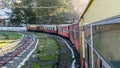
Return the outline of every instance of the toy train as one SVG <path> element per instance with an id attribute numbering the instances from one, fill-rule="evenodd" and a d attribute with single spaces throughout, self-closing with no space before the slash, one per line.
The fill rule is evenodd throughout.
<path id="1" fill-rule="evenodd" d="M 120 30 L 120 8 L 119 10 L 120 3 L 119 5 L 120 0 L 84 0 L 85 1 L 81 0 L 80 1 L 81 7 L 80 5 L 81 12 L 80 17 L 78 23 L 73 24 L 69 24 L 51 25 L 28 25 L 27 27 L 28 31 L 38 31 L 51 33 L 60 35 L 69 39 L 72 43 L 80 55 L 81 56 L 80 59 L 82 60 L 81 63 L 81 68 L 116 68 L 120 68 L 120 60 L 119 62 L 120 57 L 119 54 L 115 54 L 120 52 L 119 50 Z"/>
<path id="2" fill-rule="evenodd" d="M 70 24 L 62 24 L 62 25 L 28 25 L 27 28 L 28 31 L 47 32 L 47 33 L 57 34 L 60 35 L 71 40 L 72 44 L 75 44 L 75 47 L 77 49 L 78 52 L 81 52 L 79 51 L 80 49 L 79 49 L 80 47 L 79 47 L 79 35 L 78 35 L 79 30 L 78 30 L 78 24 L 70 25 Z M 69 33 L 71 33 L 70 35 Z M 74 30 L 77 29 L 77 30 Z M 71 34 L 73 34 L 71 35 Z"/>
<path id="3" fill-rule="evenodd" d="M 119 17 L 115 17 L 114 17 L 112 18 L 111 18 L 98 22 L 90 24 L 85 25 L 82 27 L 78 25 L 80 24 L 68 24 L 52 25 L 28 25 L 27 28 L 28 31 L 32 31 L 43 32 L 55 34 L 62 36 L 69 39 L 72 43 L 78 52 L 79 53 L 82 55 L 82 48 L 83 50 L 82 45 L 83 45 L 82 42 L 82 33 L 84 30 L 84 40 L 85 38 L 84 42 L 86 54 L 85 57 L 87 64 L 85 64 L 85 62 L 82 63 L 84 63 L 83 65 L 84 68 L 88 66 L 90 67 L 91 65 L 91 53 L 90 55 L 91 51 L 90 52 L 91 48 L 91 43 L 95 43 L 94 37 L 102 33 L 108 32 L 116 30 L 119 30 L 120 28 L 120 23 L 116 22 L 116 19 L 118 18 L 118 19 L 120 22 Z M 111 66 L 103 57 L 94 47 L 93 45 L 93 51 L 92 49 L 94 58 L 93 60 L 95 61 L 92 63 L 96 64 L 93 66 L 97 66 L 94 68 L 111 68 Z M 93 42 L 91 42 L 91 35 L 93 35 Z M 92 34 L 91 32 L 92 29 Z M 82 60 L 84 61 L 84 59 Z"/>

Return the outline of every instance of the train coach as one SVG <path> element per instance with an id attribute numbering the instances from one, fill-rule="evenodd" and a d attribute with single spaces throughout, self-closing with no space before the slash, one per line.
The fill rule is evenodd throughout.
<path id="1" fill-rule="evenodd" d="M 119 39 L 119 35 L 120 25 L 119 27 L 120 21 L 120 8 L 119 10 L 120 3 L 119 5 L 120 0 L 114 0 L 116 1 L 110 0 L 86 0 L 90 2 L 88 3 L 86 8 L 82 14 L 81 14 L 79 26 L 82 30 L 80 32 L 82 44 L 81 42 L 81 49 L 80 49 L 82 61 L 82 68 L 120 68 L 119 58 L 119 54 L 115 54 L 118 52 L 119 52 L 119 42 L 118 44 Z"/>
<path id="2" fill-rule="evenodd" d="M 69 26 L 69 38 L 72 43 L 75 47 L 78 52 L 80 53 L 80 38 L 79 40 L 80 36 L 79 29 L 80 31 L 79 26 L 78 24 L 72 24 L 70 25 Z"/>
<path id="3" fill-rule="evenodd" d="M 28 24 L 27 27 L 27 31 L 37 31 L 38 29 L 38 27 L 37 29 L 38 25 L 30 24 Z"/>
<path id="4" fill-rule="evenodd" d="M 27 24 L 27 31 L 34 31 L 43 32 L 44 30 L 44 25 L 40 25 L 32 24 Z"/>
<path id="5" fill-rule="evenodd" d="M 53 24 L 55 25 L 45 25 L 43 26 L 44 30 L 44 32 L 50 33 L 57 34 L 57 25 Z"/>
<path id="6" fill-rule="evenodd" d="M 71 24 L 62 24 L 57 26 L 58 30 L 58 35 L 60 35 L 64 37 L 69 38 L 69 25 Z"/>
<path id="7" fill-rule="evenodd" d="M 84 7 L 86 8 L 84 9 L 82 9 L 83 12 L 81 12 L 80 17 L 79 23 L 75 24 L 68 24 L 70 25 L 64 24 L 56 25 L 57 28 L 56 33 L 57 34 L 67 38 L 70 40 L 76 49 L 80 54 L 81 57 L 80 57 L 82 61 L 81 62 L 81 68 L 120 68 L 120 54 L 119 56 L 120 48 L 120 41 L 119 43 L 120 37 L 120 8 L 119 10 L 120 3 L 119 5 L 120 0 L 80 0 L 82 5 L 84 3 L 81 1 L 88 1 Z M 54 33 L 51 30 L 54 28 L 46 27 L 48 28 L 44 28 L 44 31 L 50 33 Z M 49 26 L 48 24 L 47 26 Z"/>
<path id="8" fill-rule="evenodd" d="M 120 67 L 119 63 L 120 64 L 118 61 L 120 60 L 118 60 L 120 57 L 117 53 L 116 55 L 117 51 L 119 52 L 119 40 L 116 39 L 120 36 L 119 33 L 120 35 L 119 29 L 120 31 L 120 20 L 119 16 L 114 16 L 116 17 L 113 17 L 97 22 L 90 24 L 88 24 L 84 26 L 85 30 L 85 45 L 86 55 L 87 53 L 86 58 L 87 65 L 85 66 L 92 67 L 92 65 L 93 65 L 94 68 L 114 68 L 112 67 L 118 68 Z M 93 61 L 93 64 L 92 63 L 91 65 L 91 61 Z M 92 60 L 91 58 L 92 56 Z"/>

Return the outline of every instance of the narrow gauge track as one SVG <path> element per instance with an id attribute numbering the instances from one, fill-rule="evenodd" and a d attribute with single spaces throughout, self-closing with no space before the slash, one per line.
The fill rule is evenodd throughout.
<path id="1" fill-rule="evenodd" d="M 18 46 L 13 49 L 15 50 L 7 54 L 5 54 L 5 55 L 0 57 L 0 67 L 6 67 L 13 68 L 17 68 L 18 65 L 22 62 L 24 58 L 27 58 L 25 57 L 29 54 L 27 53 L 30 53 L 33 48 L 34 50 L 35 45 L 37 41 L 35 37 L 32 35 L 28 33 L 22 33 L 24 36 L 20 39 L 21 41 L 18 45 Z"/>
<path id="2" fill-rule="evenodd" d="M 80 62 L 80 58 L 79 54 L 75 48 L 68 39 L 61 37 L 57 35 L 50 34 L 46 33 L 50 36 L 47 36 L 52 38 L 59 39 L 56 41 L 60 41 L 58 40 L 62 41 L 62 45 L 64 42 L 65 44 L 69 49 L 71 51 L 72 61 L 71 66 L 66 65 L 67 62 L 65 61 L 64 63 L 64 59 L 66 58 L 60 59 L 60 61 L 57 61 L 59 62 L 57 63 L 61 65 L 57 65 L 61 67 L 58 68 L 80 68 L 81 63 Z M 63 61 L 62 62 L 62 60 L 63 60 Z M 69 61 L 70 61 L 70 60 L 69 59 Z M 61 64 L 61 63 L 62 63 L 63 64 Z"/>

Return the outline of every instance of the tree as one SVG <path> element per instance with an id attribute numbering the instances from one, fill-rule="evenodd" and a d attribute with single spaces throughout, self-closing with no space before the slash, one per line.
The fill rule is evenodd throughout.
<path id="1" fill-rule="evenodd" d="M 68 7 L 69 3 L 68 5 L 68 0 L 23 0 L 22 3 L 19 4 L 15 3 L 14 2 L 14 6 L 23 6 L 21 7 L 16 7 L 13 9 L 13 13 L 11 15 L 11 20 L 10 20 L 13 25 L 17 24 L 15 25 L 18 25 L 19 23 L 19 25 L 24 23 L 25 24 L 33 24 L 37 23 L 52 24 L 67 23 L 69 22 L 66 22 L 72 19 L 72 14 L 68 11 Z M 37 6 L 34 6 L 35 5 Z"/>
<path id="2" fill-rule="evenodd" d="M 11 25 L 20 26 L 20 25 L 23 15 L 21 11 L 21 8 L 14 8 L 12 13 L 10 17 L 10 23 Z M 13 3 L 15 7 L 16 6 L 21 6 L 21 5 L 17 3 Z"/>
<path id="3" fill-rule="evenodd" d="M 67 0 L 38 0 L 37 5 L 37 7 L 44 7 L 42 8 L 38 8 L 36 9 L 37 15 L 38 18 L 39 16 L 40 21 L 44 23 L 47 23 L 51 24 L 55 23 L 56 24 L 60 23 L 64 23 L 64 21 L 67 17 L 66 18 L 66 14 L 68 14 L 67 5 Z"/>
<path id="4" fill-rule="evenodd" d="M 32 24 L 36 23 L 36 13 L 32 7 L 33 7 L 32 2 L 33 4 L 33 0 L 24 0 L 23 2 L 22 0 L 22 5 L 27 6 L 27 8 L 23 8 L 24 16 L 24 23 L 28 24 Z"/>
<path id="5" fill-rule="evenodd" d="M 21 2 L 23 3 L 15 3 L 14 1 L 13 6 L 14 6 L 13 11 L 11 15 L 10 20 L 11 24 L 15 26 L 21 26 L 21 24 L 29 24 L 33 23 L 31 24 L 36 23 L 36 14 L 33 9 L 32 6 L 31 2 L 32 4 L 32 0 L 25 0 L 23 1 Z M 27 8 L 23 7 L 26 6 L 27 6 Z"/>

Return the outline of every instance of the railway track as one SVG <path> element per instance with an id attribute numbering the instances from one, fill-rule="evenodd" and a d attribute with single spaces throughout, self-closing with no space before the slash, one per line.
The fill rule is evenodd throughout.
<path id="1" fill-rule="evenodd" d="M 34 49 L 37 42 L 37 39 L 35 38 L 36 37 L 28 33 L 21 33 L 24 35 L 21 39 L 21 42 L 17 45 L 18 46 L 13 49 L 15 50 L 7 54 L 5 54 L 5 55 L 0 57 L 0 67 L 3 68 L 1 67 L 9 68 L 7 67 L 12 68 L 19 68 L 22 66 L 18 66 L 22 63 L 22 65 L 23 65 L 22 61 L 23 63 L 23 61 L 27 56 L 28 58 L 28 54 Z"/>

